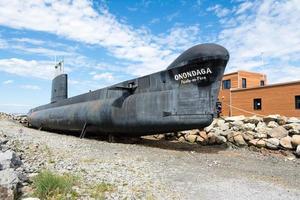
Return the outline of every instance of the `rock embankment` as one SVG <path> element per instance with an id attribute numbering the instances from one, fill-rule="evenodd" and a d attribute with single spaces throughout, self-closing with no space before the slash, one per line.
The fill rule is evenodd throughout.
<path id="1" fill-rule="evenodd" d="M 2 112 L 0 112 L 0 120 L 3 119 L 9 119 L 17 121 L 22 124 L 27 124 L 28 120 L 27 122 L 27 116 L 25 115 L 17 115 L 9 114 Z"/>
<path id="2" fill-rule="evenodd" d="M 11 142 L 7 139 L 6 139 L 5 135 L 1 135 L 0 138 L 0 199 L 11 200 L 17 199 L 19 196 L 21 192 L 21 187 L 22 187 L 28 184 L 28 179 L 23 167 L 23 164 L 20 157 L 18 156 L 16 152 L 9 147 Z"/>
<path id="3" fill-rule="evenodd" d="M 277 115 L 271 115 L 262 118 L 254 116 L 250 117 L 238 116 L 215 119 L 211 125 L 201 130 L 197 130 L 183 131 L 175 133 L 171 133 L 165 134 L 165 137 L 170 139 L 174 138 L 180 141 L 186 141 L 192 143 L 198 143 L 202 145 L 211 145 L 227 143 L 228 142 L 240 147 L 247 146 L 254 146 L 260 148 L 267 148 L 273 150 L 282 149 L 295 151 L 296 155 L 300 156 L 300 119 L 294 117 L 290 118 Z"/>

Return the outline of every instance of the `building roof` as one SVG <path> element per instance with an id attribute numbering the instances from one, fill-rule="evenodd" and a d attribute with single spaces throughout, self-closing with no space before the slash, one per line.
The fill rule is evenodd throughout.
<path id="1" fill-rule="evenodd" d="M 291 85 L 299 84 L 300 87 L 300 80 L 297 81 L 294 81 L 281 83 L 271 84 L 263 86 L 254 87 L 244 88 L 232 88 L 231 91 L 234 92 L 238 92 L 248 90 L 262 89 L 274 87 L 278 87 L 282 86 Z"/>
<path id="2" fill-rule="evenodd" d="M 243 70 L 239 70 L 237 71 L 225 74 L 223 75 L 226 76 L 236 74 L 243 72 L 245 73 L 256 74 L 264 76 L 266 76 L 266 75 L 262 73 L 254 72 Z"/>

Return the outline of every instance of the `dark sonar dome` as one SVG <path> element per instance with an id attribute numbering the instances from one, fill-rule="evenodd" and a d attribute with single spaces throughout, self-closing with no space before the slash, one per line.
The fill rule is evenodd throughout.
<path id="1" fill-rule="evenodd" d="M 229 60 L 229 55 L 228 50 L 221 46 L 216 44 L 209 43 L 207 44 L 201 44 L 194 46 L 190 48 L 184 52 L 171 63 L 166 69 L 170 69 L 178 67 L 183 66 L 192 62 L 202 60 L 202 61 L 207 60 L 213 60 L 218 59 L 225 60 Z"/>

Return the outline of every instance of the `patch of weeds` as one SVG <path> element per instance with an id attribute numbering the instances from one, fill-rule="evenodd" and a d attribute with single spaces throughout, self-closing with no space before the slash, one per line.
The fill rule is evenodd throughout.
<path id="1" fill-rule="evenodd" d="M 86 159 L 81 159 L 81 162 L 86 163 L 94 163 L 96 160 L 93 158 L 84 158 Z"/>
<path id="2" fill-rule="evenodd" d="M 153 195 L 151 194 L 147 194 L 146 196 L 146 200 L 154 200 L 155 199 Z"/>
<path id="3" fill-rule="evenodd" d="M 98 200 L 102 200 L 105 199 L 105 192 L 113 192 L 115 190 L 115 186 L 114 186 L 111 184 L 103 182 L 102 182 L 100 183 L 99 183 L 93 187 L 91 193 L 91 197 Z"/>
<path id="4" fill-rule="evenodd" d="M 53 164 L 51 163 L 55 163 L 55 162 L 53 158 L 53 154 L 50 148 L 49 148 L 46 144 L 44 148 L 46 153 L 48 157 L 48 163 Z"/>
<path id="5" fill-rule="evenodd" d="M 73 199 L 77 199 L 77 194 L 72 188 L 75 184 L 77 180 L 77 178 L 73 176 L 68 174 L 62 175 L 55 174 L 47 170 L 40 172 L 37 176 L 33 178 L 33 181 L 34 195 L 40 198 L 41 199 L 50 200 L 54 199 L 56 200 Z"/>

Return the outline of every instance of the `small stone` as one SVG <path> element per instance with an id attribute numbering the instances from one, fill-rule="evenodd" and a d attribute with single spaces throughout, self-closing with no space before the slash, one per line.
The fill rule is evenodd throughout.
<path id="1" fill-rule="evenodd" d="M 279 139 L 275 138 L 268 138 L 270 139 L 265 139 L 266 145 L 267 148 L 271 149 L 275 150 L 273 149 L 278 149 L 280 141 L 279 143 Z"/>
<path id="2" fill-rule="evenodd" d="M 292 141 L 292 138 L 289 136 L 285 137 L 280 139 L 280 145 L 285 148 L 288 149 L 293 149 L 291 141 Z"/>
<path id="3" fill-rule="evenodd" d="M 268 134 L 269 137 L 274 138 L 280 139 L 284 137 L 288 136 L 288 131 L 284 128 L 281 126 L 274 128 L 269 131 Z"/>
<path id="4" fill-rule="evenodd" d="M 300 135 L 293 135 L 292 138 L 291 142 L 293 146 L 295 146 L 300 145 Z"/>

